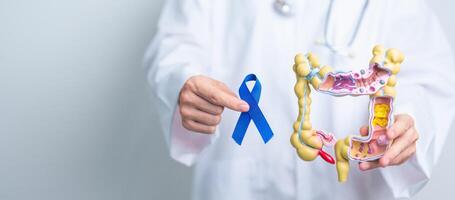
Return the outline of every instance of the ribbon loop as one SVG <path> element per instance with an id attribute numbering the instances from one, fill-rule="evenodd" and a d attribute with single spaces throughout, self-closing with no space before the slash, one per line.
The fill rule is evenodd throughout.
<path id="1" fill-rule="evenodd" d="M 255 74 L 248 74 L 244 79 L 239 89 L 239 94 L 240 98 L 248 103 L 250 108 L 248 112 L 242 112 L 237 122 L 236 126 L 232 135 L 232 137 L 237 144 L 241 145 L 246 132 L 251 120 L 254 122 L 265 144 L 273 137 L 273 133 L 265 117 L 259 107 L 258 104 L 260 97 L 262 87 L 260 83 Z M 250 81 L 255 81 L 255 84 L 250 92 L 246 84 L 246 83 Z"/>

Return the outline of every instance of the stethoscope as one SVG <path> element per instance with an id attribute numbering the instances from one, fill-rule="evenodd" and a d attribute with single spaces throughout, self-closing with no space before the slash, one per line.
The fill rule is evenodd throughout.
<path id="1" fill-rule="evenodd" d="M 359 16 L 353 32 L 349 41 L 346 45 L 335 45 L 330 41 L 328 39 L 328 31 L 331 19 L 332 9 L 334 0 L 330 0 L 329 8 L 326 14 L 325 24 L 324 31 L 324 41 L 317 41 L 317 44 L 327 47 L 331 51 L 336 54 L 350 57 L 354 57 L 354 55 L 348 51 L 354 42 L 357 36 L 365 14 L 367 8 L 369 4 L 369 0 L 365 0 L 362 10 Z M 291 17 L 295 15 L 291 2 L 288 0 L 275 0 L 274 5 L 275 10 L 281 15 L 285 17 Z"/>

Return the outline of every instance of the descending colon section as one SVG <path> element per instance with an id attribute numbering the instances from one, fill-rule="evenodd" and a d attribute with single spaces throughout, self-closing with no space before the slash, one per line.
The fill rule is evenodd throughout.
<path id="1" fill-rule="evenodd" d="M 352 136 L 350 148 L 348 154 L 349 158 L 353 160 L 367 161 L 374 160 L 382 156 L 386 150 L 389 143 L 387 139 L 386 134 L 387 129 L 391 124 L 393 97 L 382 96 L 380 97 L 373 97 L 370 102 L 370 116 L 369 120 L 370 122 L 369 131 L 367 136 Z"/>

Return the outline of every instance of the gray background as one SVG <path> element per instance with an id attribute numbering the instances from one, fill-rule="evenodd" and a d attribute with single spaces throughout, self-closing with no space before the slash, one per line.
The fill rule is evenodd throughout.
<path id="1" fill-rule="evenodd" d="M 142 55 L 153 35 L 162 0 L 82 0 L 74 1 L 52 0 L 31 1 L 17 0 L 0 0 L 0 200 L 35 199 L 57 200 L 64 199 L 95 199 L 99 200 L 132 199 L 188 199 L 191 185 L 191 170 L 171 160 L 168 156 L 162 135 L 153 132 L 157 124 L 150 103 L 149 93 L 141 66 Z M 444 198 L 452 195 L 455 164 L 451 159 L 455 158 L 454 136 L 450 136 L 444 152 L 431 181 L 414 199 Z M 455 15 L 452 11 L 455 7 L 455 1 L 431 1 L 451 39 L 452 46 L 455 46 Z"/>

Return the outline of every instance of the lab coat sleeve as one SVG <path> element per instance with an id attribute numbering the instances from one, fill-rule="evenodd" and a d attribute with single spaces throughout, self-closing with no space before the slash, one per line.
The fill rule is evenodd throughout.
<path id="1" fill-rule="evenodd" d="M 189 166 L 196 160 L 198 154 L 208 145 L 212 142 L 214 136 L 191 132 L 182 127 L 181 118 L 178 110 L 178 99 L 180 90 L 188 78 L 195 75 L 206 75 L 210 62 L 209 58 L 210 46 L 210 7 L 209 0 L 169 0 L 166 1 L 158 23 L 157 32 L 145 55 L 144 65 L 148 68 L 148 80 L 152 90 L 152 96 L 158 116 L 160 124 L 157 128 L 157 132 L 163 132 L 170 151 L 171 157 L 180 162 Z"/>
<path id="2" fill-rule="evenodd" d="M 385 38 L 384 44 L 388 47 L 395 47 L 403 51 L 405 58 L 398 75 L 397 96 L 395 103 L 395 114 L 406 113 L 414 118 L 416 128 L 420 135 L 417 145 L 416 154 L 408 161 L 401 165 L 379 169 L 395 198 L 408 198 L 420 190 L 428 181 L 442 151 L 447 136 L 453 129 L 455 109 L 455 92 L 454 88 L 455 82 L 455 68 L 450 47 L 437 19 L 423 1 L 394 0 L 390 2 L 383 34 Z"/>

